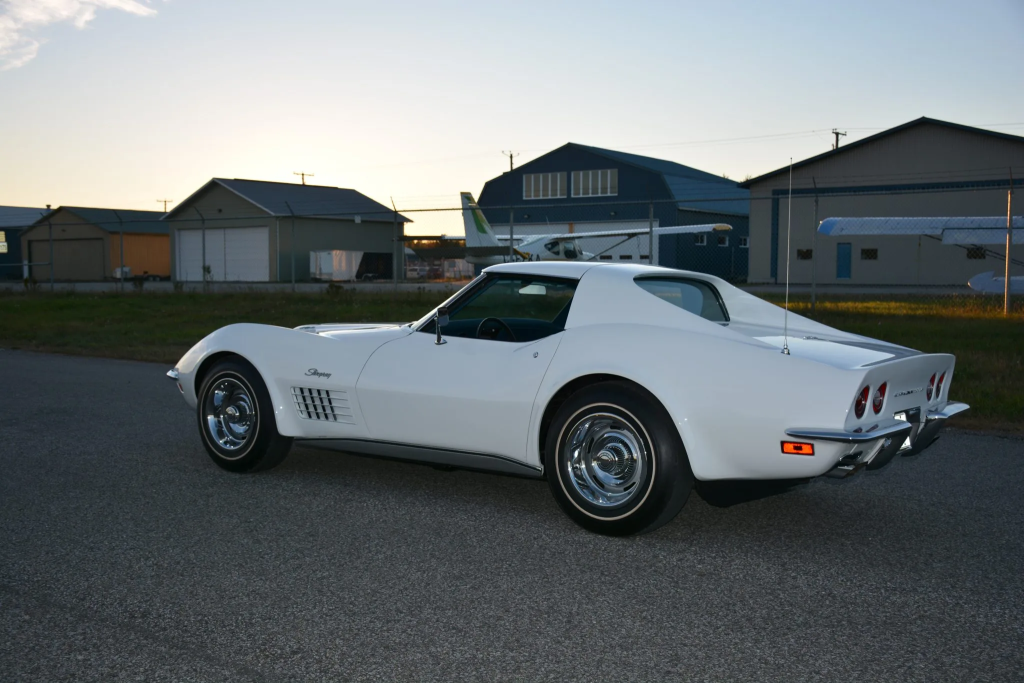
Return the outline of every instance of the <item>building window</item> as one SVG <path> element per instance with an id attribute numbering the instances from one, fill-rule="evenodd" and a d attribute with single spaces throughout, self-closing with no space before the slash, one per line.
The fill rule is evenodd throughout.
<path id="1" fill-rule="evenodd" d="M 603 254 L 599 256 L 600 260 L 612 260 L 613 256 L 609 254 Z"/>
<path id="2" fill-rule="evenodd" d="M 797 260 L 813 260 L 813 249 L 797 249 Z"/>
<path id="3" fill-rule="evenodd" d="M 642 260 L 649 260 L 650 258 L 650 256 L 645 254 L 641 254 L 639 258 Z"/>
<path id="4" fill-rule="evenodd" d="M 986 251 L 984 247 L 976 246 L 974 247 L 969 247 L 967 250 L 967 258 L 971 260 L 984 260 L 986 257 Z"/>
<path id="5" fill-rule="evenodd" d="M 618 195 L 617 169 L 602 170 L 574 171 L 572 175 L 572 197 L 609 196 Z"/>
<path id="6" fill-rule="evenodd" d="M 707 236 L 704 234 L 698 234 L 694 236 L 694 244 L 697 246 L 706 246 L 707 242 Z"/>
<path id="7" fill-rule="evenodd" d="M 729 237 L 724 235 L 717 236 L 717 247 L 729 247 Z"/>
<path id="8" fill-rule="evenodd" d="M 861 249 L 861 260 L 878 260 L 878 248 L 867 248 L 865 249 Z"/>
<path id="9" fill-rule="evenodd" d="M 748 237 L 740 237 L 739 240 L 739 248 L 744 249 L 748 248 L 749 244 Z"/>
<path id="10" fill-rule="evenodd" d="M 632 260 L 632 255 L 630 254 L 621 254 L 619 257 L 620 260 Z"/>
<path id="11" fill-rule="evenodd" d="M 523 198 L 527 200 L 540 199 L 566 198 L 566 172 L 559 173 L 523 174 Z"/>

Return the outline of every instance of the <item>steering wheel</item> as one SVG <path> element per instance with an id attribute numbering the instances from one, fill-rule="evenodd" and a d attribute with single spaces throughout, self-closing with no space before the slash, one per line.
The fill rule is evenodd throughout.
<path id="1" fill-rule="evenodd" d="M 510 336 L 512 341 L 516 342 L 517 340 L 513 331 L 504 321 L 496 317 L 489 317 L 482 320 L 478 326 L 476 332 L 476 337 L 481 339 L 481 332 L 485 326 L 490 322 L 494 322 L 501 326 Z M 492 339 L 497 339 L 497 333 Z"/>

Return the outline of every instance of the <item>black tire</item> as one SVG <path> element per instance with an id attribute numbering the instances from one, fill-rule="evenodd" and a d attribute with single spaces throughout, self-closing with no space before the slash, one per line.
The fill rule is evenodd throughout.
<path id="1" fill-rule="evenodd" d="M 202 440 L 208 454 L 217 465 L 228 471 L 244 473 L 271 469 L 282 462 L 290 450 L 292 438 L 280 436 L 277 430 L 270 396 L 260 375 L 251 365 L 239 358 L 231 358 L 217 363 L 205 377 L 198 395 L 197 408 L 197 420 Z M 227 414 L 233 408 L 234 414 Z"/>
<path id="2" fill-rule="evenodd" d="M 572 395 L 557 411 L 548 429 L 545 446 L 545 470 L 550 489 L 562 510 L 581 527 L 600 534 L 622 536 L 649 532 L 672 520 L 685 504 L 694 485 L 694 478 L 680 437 L 664 407 L 649 393 L 627 382 L 611 381 L 589 386 Z M 635 458 L 626 455 L 638 445 Z M 586 453 L 594 455 L 588 461 Z M 569 448 L 574 441 L 577 448 Z M 580 466 L 589 461 L 591 466 Z"/>

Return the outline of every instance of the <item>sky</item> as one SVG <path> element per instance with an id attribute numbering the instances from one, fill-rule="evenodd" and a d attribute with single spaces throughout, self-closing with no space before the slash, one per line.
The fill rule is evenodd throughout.
<path id="1" fill-rule="evenodd" d="M 339 0 L 0 0 L 0 205 L 70 205 L 159 210 L 158 198 L 180 202 L 213 176 L 296 182 L 295 171 L 313 172 L 310 183 L 352 188 L 399 209 L 456 207 L 460 190 L 478 193 L 487 180 L 507 170 L 509 149 L 520 164 L 571 141 L 666 159 L 741 181 L 831 149 L 833 128 L 848 132 L 841 145 L 923 116 L 1024 135 L 1024 0 L 859 2 L 743 1 L 605 2 L 350 2 Z M 461 214 L 414 214 L 410 233 L 461 233 Z"/>

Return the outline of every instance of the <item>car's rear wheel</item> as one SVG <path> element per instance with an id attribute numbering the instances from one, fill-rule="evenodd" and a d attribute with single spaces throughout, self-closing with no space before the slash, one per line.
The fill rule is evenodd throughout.
<path id="1" fill-rule="evenodd" d="M 271 400 L 263 380 L 253 367 L 239 358 L 218 362 L 205 377 L 198 395 L 197 412 L 200 433 L 208 454 L 218 466 L 233 472 L 252 472 L 269 469 L 279 464 L 288 454 L 292 440 L 277 433 Z"/>
<path id="2" fill-rule="evenodd" d="M 628 535 L 652 531 L 673 519 L 685 503 L 693 486 L 693 477 L 681 439 L 665 409 L 650 394 L 627 382 L 613 381 L 592 385 L 572 395 L 557 411 L 548 429 L 545 447 L 545 468 L 549 485 L 557 502 L 570 518 L 588 530 L 609 535 Z"/>

